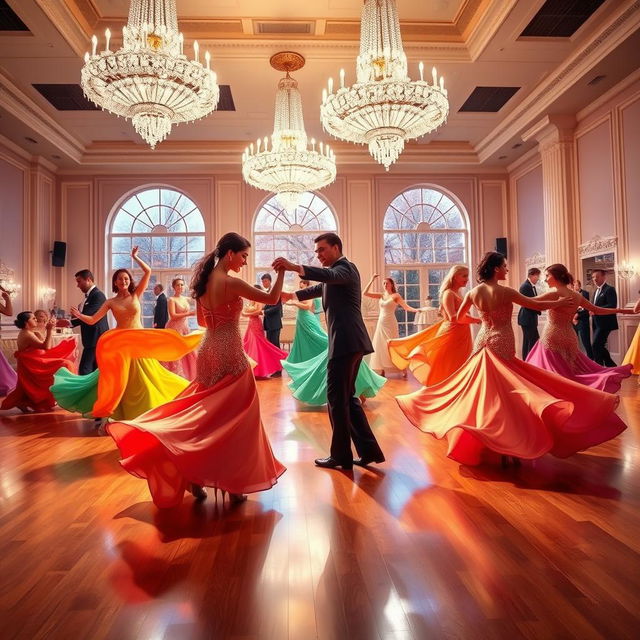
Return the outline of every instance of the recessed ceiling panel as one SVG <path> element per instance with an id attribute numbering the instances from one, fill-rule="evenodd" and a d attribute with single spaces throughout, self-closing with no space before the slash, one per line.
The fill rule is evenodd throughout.
<path id="1" fill-rule="evenodd" d="M 520 36 L 543 37 L 571 37 L 606 0 L 547 0 L 526 27 Z"/>

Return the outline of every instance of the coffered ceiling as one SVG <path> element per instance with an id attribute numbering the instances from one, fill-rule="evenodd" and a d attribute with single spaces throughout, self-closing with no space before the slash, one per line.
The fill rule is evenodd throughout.
<path id="1" fill-rule="evenodd" d="M 327 139 L 318 120 L 322 87 L 344 67 L 348 83 L 353 81 L 359 42 L 360 0 L 177 0 L 178 20 L 189 47 L 195 37 L 210 52 L 219 83 L 229 85 L 235 111 L 218 111 L 198 122 L 173 128 L 170 138 L 151 151 L 142 142 L 128 122 L 97 110 L 58 111 L 33 85 L 79 84 L 82 57 L 94 32 L 102 39 L 106 27 L 119 34 L 128 14 L 129 0 L 4 0 L 29 31 L 0 31 L 0 134 L 34 155 L 44 157 L 65 172 L 97 171 L 134 162 L 139 169 L 156 170 L 160 164 L 185 169 L 203 165 L 238 172 L 240 154 L 247 143 L 272 131 L 275 88 L 281 74 L 269 66 L 269 56 L 281 50 L 295 50 L 307 59 L 304 68 L 294 74 L 302 94 L 307 132 L 318 139 Z M 429 69 L 434 63 L 445 78 L 451 108 L 448 122 L 437 132 L 409 145 L 392 171 L 445 170 L 458 165 L 486 171 L 500 170 L 531 148 L 532 142 L 523 142 L 520 134 L 547 113 L 576 113 L 639 68 L 640 59 L 640 0 L 583 0 L 596 10 L 570 37 L 527 37 L 521 35 L 542 7 L 552 12 L 536 23 L 551 30 L 567 12 L 568 0 L 397 0 L 403 38 L 412 76 L 416 77 L 421 59 Z M 497 112 L 459 111 L 477 87 L 505 87 L 518 88 Z M 334 141 L 338 165 L 370 172 L 382 171 L 363 148 Z M 488 104 L 497 96 L 484 92 L 476 104 Z"/>

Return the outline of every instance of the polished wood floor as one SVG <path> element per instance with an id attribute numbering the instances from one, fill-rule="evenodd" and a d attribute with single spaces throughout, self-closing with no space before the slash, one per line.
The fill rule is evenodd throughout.
<path id="1" fill-rule="evenodd" d="M 364 640 L 629 638 L 638 637 L 640 604 L 640 393 L 637 377 L 625 381 L 619 413 L 631 426 L 619 439 L 563 461 L 548 456 L 519 468 L 463 467 L 443 457 L 445 445 L 415 430 L 403 417 L 392 398 L 416 385 L 395 377 L 365 409 L 389 460 L 373 470 L 354 469 L 353 473 L 315 469 L 313 458 L 326 453 L 330 431 L 324 411 L 299 407 L 287 392 L 286 379 L 258 382 L 264 416 L 276 453 L 289 469 L 274 490 L 256 495 L 237 507 L 211 498 L 199 506 L 188 496 L 179 510 L 160 512 L 152 505 L 145 483 L 120 470 L 113 440 L 96 435 L 92 423 L 62 411 L 32 416 L 4 412 L 0 417 L 0 636 L 4 639 L 220 639 L 360 639 Z"/>

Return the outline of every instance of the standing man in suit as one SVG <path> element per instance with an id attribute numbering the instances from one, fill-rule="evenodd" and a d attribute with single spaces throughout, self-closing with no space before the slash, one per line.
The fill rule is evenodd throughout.
<path id="1" fill-rule="evenodd" d="M 613 361 L 607 348 L 607 342 L 610 332 L 618 329 L 617 317 L 614 313 L 610 315 L 594 315 L 592 320 L 593 328 L 593 340 L 592 344 L 593 358 L 597 364 L 607 367 L 614 367 L 618 365 Z M 607 284 L 606 279 L 606 271 L 602 269 L 597 269 L 592 272 L 592 279 L 593 283 L 596 287 L 593 302 L 595 306 L 607 308 L 617 308 L 617 294 L 615 288 Z"/>
<path id="2" fill-rule="evenodd" d="M 522 353 L 522 359 L 526 360 L 527 356 L 539 338 L 538 327 L 538 316 L 542 312 L 521 307 L 518 314 L 518 324 L 521 326 L 523 334 Z M 520 287 L 518 292 L 527 297 L 533 297 L 537 296 L 536 285 L 540 277 L 541 270 L 535 267 L 528 270 L 527 279 Z"/>
<path id="3" fill-rule="evenodd" d="M 153 287 L 153 292 L 156 297 L 156 301 L 154 309 L 154 313 L 153 328 L 160 328 L 164 329 L 169 319 L 167 298 L 163 290 L 164 288 L 162 284 L 158 283 Z"/>
<path id="4" fill-rule="evenodd" d="M 578 335 L 585 350 L 586 355 L 593 360 L 593 352 L 591 344 L 591 335 L 589 317 L 589 313 L 586 309 L 579 307 L 575 315 L 574 322 L 574 326 L 575 330 Z M 580 280 L 575 280 L 574 286 L 574 290 L 582 295 L 589 302 L 589 291 L 582 289 L 582 284 Z"/>
<path id="5" fill-rule="evenodd" d="M 72 326 L 80 326 L 81 332 L 81 341 L 83 349 L 78 371 L 80 375 L 86 375 L 97 369 L 96 354 L 96 347 L 99 337 L 109 329 L 108 322 L 106 316 L 93 325 L 89 325 L 76 318 L 71 319 Z M 74 274 L 77 285 L 84 295 L 85 299 L 80 307 L 81 313 L 92 316 L 99 310 L 106 301 L 106 297 L 103 292 L 98 289 L 94 283 L 94 277 L 91 271 L 87 269 L 83 269 Z"/>
<path id="6" fill-rule="evenodd" d="M 342 241 L 336 233 L 328 232 L 315 238 L 315 253 L 324 268 L 296 265 L 281 257 L 274 260 L 273 267 L 276 271 L 282 269 L 297 272 L 301 278 L 322 283 L 296 292 L 281 294 L 285 302 L 296 296 L 300 302 L 321 296 L 327 320 L 329 344 L 327 374 L 327 389 L 328 411 L 333 432 L 329 457 L 316 459 L 315 463 L 318 467 L 351 469 L 353 464 L 364 466 L 385 461 L 384 455 L 371 429 L 359 400 L 355 396 L 355 382 L 363 356 L 374 351 L 361 314 L 361 282 L 359 273 L 355 265 L 342 255 Z M 359 457 L 354 460 L 351 448 L 352 439 Z"/>
<path id="7" fill-rule="evenodd" d="M 282 301 L 279 301 L 277 304 L 264 306 L 263 311 L 264 316 L 263 323 L 263 327 L 266 333 L 267 340 L 280 349 L 280 334 L 282 327 L 282 322 L 283 312 Z M 272 276 L 268 273 L 264 273 L 261 278 L 262 286 L 267 293 L 270 292 L 272 285 Z"/>

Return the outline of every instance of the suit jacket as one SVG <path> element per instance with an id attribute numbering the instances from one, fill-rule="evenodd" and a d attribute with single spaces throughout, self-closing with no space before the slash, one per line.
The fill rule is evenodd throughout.
<path id="1" fill-rule="evenodd" d="M 273 305 L 265 305 L 263 309 L 263 327 L 265 331 L 274 331 L 282 328 L 283 307 L 281 300 L 279 302 Z"/>
<path id="2" fill-rule="evenodd" d="M 72 326 L 80 326 L 81 332 L 81 341 L 84 348 L 95 348 L 100 336 L 109 329 L 106 316 L 94 325 L 87 324 L 76 318 L 71 319 Z M 94 287 L 86 298 L 81 311 L 85 315 L 93 316 L 106 301 L 106 295 L 96 287 Z"/>
<path id="3" fill-rule="evenodd" d="M 153 320 L 155 328 L 165 328 L 166 325 L 169 319 L 168 310 L 168 305 L 166 296 L 163 292 L 158 295 L 154 309 L 154 320 Z"/>
<path id="4" fill-rule="evenodd" d="M 296 295 L 300 301 L 307 300 L 321 296 L 326 317 L 329 342 L 329 359 L 340 357 L 355 353 L 369 354 L 374 351 L 361 314 L 361 285 L 360 276 L 356 266 L 343 256 L 329 268 L 305 266 L 302 278 L 323 283 L 298 291 Z"/>
<path id="5" fill-rule="evenodd" d="M 594 295 L 593 305 L 605 308 L 617 308 L 617 294 L 615 288 L 605 283 L 601 287 L 599 295 Z M 593 327 L 612 331 L 618 329 L 618 324 L 616 314 L 611 315 L 593 316 Z"/>
<path id="6" fill-rule="evenodd" d="M 538 317 L 541 312 L 523 307 L 521 307 L 518 313 L 518 325 L 525 327 L 537 327 L 538 321 Z M 519 287 L 519 292 L 526 297 L 535 297 L 534 287 L 528 279 Z"/>
<path id="7" fill-rule="evenodd" d="M 589 311 L 585 309 L 581 309 L 583 310 L 577 312 L 578 320 L 578 324 L 582 324 L 587 323 L 588 325 L 589 317 Z M 589 291 L 581 289 L 579 293 L 589 301 Z"/>

